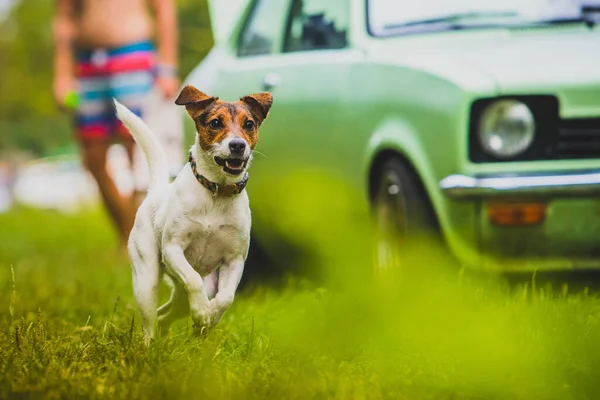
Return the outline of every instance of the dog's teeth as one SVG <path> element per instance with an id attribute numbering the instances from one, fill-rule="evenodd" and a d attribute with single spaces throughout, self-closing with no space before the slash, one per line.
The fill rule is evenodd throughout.
<path id="1" fill-rule="evenodd" d="M 233 170 L 238 170 L 243 168 L 245 164 L 245 162 L 244 162 L 239 165 L 235 166 L 231 166 L 228 160 L 225 161 L 225 166 Z"/>

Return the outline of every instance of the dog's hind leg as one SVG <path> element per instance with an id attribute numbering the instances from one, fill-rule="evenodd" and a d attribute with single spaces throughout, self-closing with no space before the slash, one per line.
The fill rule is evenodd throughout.
<path id="1" fill-rule="evenodd" d="M 141 243 L 139 240 L 134 243 L 130 242 L 129 247 L 132 264 L 133 285 L 134 293 L 140 312 L 142 320 L 144 336 L 144 340 L 147 345 L 154 339 L 157 316 L 157 310 L 158 292 L 161 273 L 158 256 L 158 251 L 153 242 Z"/>
<path id="2" fill-rule="evenodd" d="M 182 285 L 177 282 L 172 281 L 172 292 L 169 300 L 158 309 L 158 322 L 161 333 L 166 333 L 172 324 L 176 321 L 189 315 L 189 304 L 187 292 L 185 290 Z"/>

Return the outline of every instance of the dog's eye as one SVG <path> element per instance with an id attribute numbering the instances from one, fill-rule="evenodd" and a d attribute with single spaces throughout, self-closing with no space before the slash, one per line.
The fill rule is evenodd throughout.
<path id="1" fill-rule="evenodd" d="M 249 120 L 245 122 L 244 127 L 247 130 L 253 130 L 255 126 L 254 122 L 250 120 Z"/>
<path id="2" fill-rule="evenodd" d="M 213 129 L 218 129 L 222 127 L 222 122 L 218 119 L 214 119 L 209 122 L 209 126 Z"/>

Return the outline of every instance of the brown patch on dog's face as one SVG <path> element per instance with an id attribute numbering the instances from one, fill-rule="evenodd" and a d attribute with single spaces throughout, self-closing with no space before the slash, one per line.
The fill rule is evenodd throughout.
<path id="1" fill-rule="evenodd" d="M 261 92 L 261 93 L 244 96 L 239 101 L 248 106 L 258 120 L 258 125 L 260 125 L 267 117 L 273 101 L 272 95 L 267 92 Z"/>
<path id="2" fill-rule="evenodd" d="M 205 150 L 210 149 L 212 145 L 222 142 L 229 136 L 243 138 L 252 150 L 258 142 L 258 124 L 257 120 L 248 109 L 240 104 L 225 102 L 218 100 L 199 113 L 193 118 L 195 123 L 200 146 Z"/>
<path id="3" fill-rule="evenodd" d="M 215 97 L 208 96 L 192 86 L 185 86 L 175 103 L 179 105 L 185 105 L 187 112 L 195 123 L 199 144 L 204 151 L 210 150 L 213 145 L 221 142 L 231 135 L 245 140 L 253 151 L 258 141 L 258 128 L 267 116 L 272 103 L 272 97 L 270 93 L 262 93 L 246 96 L 236 102 L 224 102 Z"/>

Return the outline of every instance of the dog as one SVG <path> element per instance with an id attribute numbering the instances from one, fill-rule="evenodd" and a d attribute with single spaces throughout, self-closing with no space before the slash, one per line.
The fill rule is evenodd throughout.
<path id="1" fill-rule="evenodd" d="M 203 331 L 217 325 L 232 303 L 242 276 L 249 248 L 251 221 L 249 201 L 245 187 L 248 180 L 248 170 L 258 138 L 258 129 L 267 117 L 273 101 L 272 95 L 267 92 L 248 95 L 235 102 L 225 102 L 188 85 L 182 89 L 174 104 L 183 105 L 196 126 L 196 137 L 189 154 L 189 161 L 171 183 L 165 153 L 154 134 L 142 120 L 115 99 L 116 115 L 128 129 L 145 155 L 148 163 L 150 180 L 148 193 L 138 209 L 128 243 L 128 249 L 132 267 L 133 287 L 143 323 L 144 340 L 147 345 L 155 338 L 157 321 L 160 332 L 166 332 L 175 320 L 191 316 L 196 330 Z M 172 286 L 171 298 L 157 309 L 158 286 L 163 278 Z"/>

